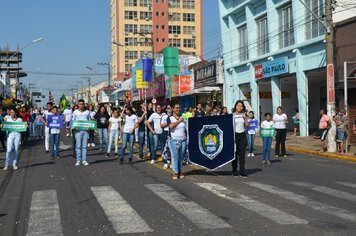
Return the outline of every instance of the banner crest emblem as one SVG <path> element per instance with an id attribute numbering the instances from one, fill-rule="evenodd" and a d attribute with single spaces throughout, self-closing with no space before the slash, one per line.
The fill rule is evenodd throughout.
<path id="1" fill-rule="evenodd" d="M 200 131 L 199 134 L 199 149 L 202 154 L 211 160 L 212 160 L 222 151 L 223 147 L 223 132 L 219 127 L 218 125 L 214 124 L 212 125 L 204 125 Z"/>

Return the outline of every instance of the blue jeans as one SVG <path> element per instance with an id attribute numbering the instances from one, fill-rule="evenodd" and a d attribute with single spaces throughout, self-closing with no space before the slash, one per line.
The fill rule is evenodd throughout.
<path id="1" fill-rule="evenodd" d="M 21 134 L 19 133 L 10 133 L 7 139 L 7 147 L 5 165 L 8 166 L 10 165 L 10 154 L 14 148 L 14 152 L 13 165 L 17 165 L 18 159 L 18 150 L 21 138 Z"/>
<path id="2" fill-rule="evenodd" d="M 99 149 L 101 150 L 103 146 L 103 138 L 104 138 L 106 147 L 108 147 L 108 129 L 106 128 L 98 128 L 99 138 Z"/>
<path id="3" fill-rule="evenodd" d="M 262 137 L 263 145 L 263 160 L 266 160 L 264 161 L 270 160 L 271 152 L 272 137 Z"/>
<path id="4" fill-rule="evenodd" d="M 50 134 L 50 147 L 51 157 L 54 157 L 52 158 L 59 156 L 59 148 L 60 134 Z"/>
<path id="5" fill-rule="evenodd" d="M 254 147 L 255 138 L 256 134 L 247 134 L 247 139 L 248 147 L 247 145 L 248 149 L 248 153 L 253 153 Z"/>
<path id="6" fill-rule="evenodd" d="M 150 131 L 150 135 L 151 151 L 150 149 L 152 160 L 156 160 L 156 155 L 158 144 L 158 142 L 160 138 L 160 134 L 154 134 L 151 132 Z"/>
<path id="7" fill-rule="evenodd" d="M 182 169 L 182 163 L 184 156 L 186 152 L 187 144 L 187 140 L 176 140 L 169 138 L 168 141 L 169 148 L 171 152 L 172 166 L 172 168 L 173 172 L 178 174 Z"/>
<path id="8" fill-rule="evenodd" d="M 139 157 L 142 158 L 143 156 L 143 150 L 145 142 L 145 131 L 139 131 L 138 135 L 139 145 Z"/>
<path id="9" fill-rule="evenodd" d="M 168 158 L 168 141 L 167 143 L 168 139 L 167 140 L 168 136 L 168 131 L 163 131 L 161 135 L 162 155 L 162 156 L 164 159 L 165 162 Z"/>
<path id="10" fill-rule="evenodd" d="M 32 138 L 36 136 L 35 133 L 35 126 L 33 122 L 30 122 L 29 125 L 29 134 L 30 138 Z"/>
<path id="11" fill-rule="evenodd" d="M 133 151 L 134 137 L 134 133 L 130 134 L 131 133 L 123 133 L 123 140 L 122 142 L 121 157 L 119 158 L 123 159 L 124 158 L 126 146 L 128 141 L 129 141 L 129 159 L 132 159 L 133 157 Z"/>
<path id="12" fill-rule="evenodd" d="M 77 160 L 78 162 L 87 160 L 87 148 L 88 136 L 88 132 L 84 131 L 76 131 L 75 135 L 76 145 L 76 154 Z"/>
<path id="13" fill-rule="evenodd" d="M 113 140 L 114 136 L 115 138 L 115 153 L 118 153 L 118 144 L 119 130 L 115 129 L 114 130 L 110 130 L 110 134 L 109 143 L 107 147 L 108 147 L 107 149 L 107 153 L 110 153 L 111 151 L 111 147 Z"/>
<path id="14" fill-rule="evenodd" d="M 89 141 L 87 142 L 91 143 L 94 143 L 94 130 L 89 130 Z"/>

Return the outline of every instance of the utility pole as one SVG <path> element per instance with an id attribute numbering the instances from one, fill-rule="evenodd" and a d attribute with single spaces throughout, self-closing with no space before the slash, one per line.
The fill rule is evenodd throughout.
<path id="1" fill-rule="evenodd" d="M 89 89 L 88 98 L 88 104 L 92 103 L 91 102 L 91 78 L 89 77 L 81 77 L 82 79 L 86 79 L 88 82 L 88 91 Z"/>

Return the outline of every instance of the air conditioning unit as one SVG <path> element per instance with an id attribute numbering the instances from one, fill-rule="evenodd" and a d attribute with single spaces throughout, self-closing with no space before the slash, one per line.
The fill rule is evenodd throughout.
<path id="1" fill-rule="evenodd" d="M 147 21 L 151 20 L 147 17 L 144 19 Z"/>
<path id="2" fill-rule="evenodd" d="M 195 39 L 196 37 L 195 33 L 194 35 L 193 33 L 192 38 Z"/>
<path id="3" fill-rule="evenodd" d="M 127 32 L 125 32 L 125 36 L 128 36 L 130 34 Z"/>
<path id="4" fill-rule="evenodd" d="M 173 16 L 173 12 L 169 12 L 169 16 Z"/>
<path id="5" fill-rule="evenodd" d="M 129 62 L 129 60 L 127 59 L 125 59 L 125 62 Z"/>
<path id="6" fill-rule="evenodd" d="M 138 21 L 138 18 L 136 17 L 133 19 L 136 21 Z"/>

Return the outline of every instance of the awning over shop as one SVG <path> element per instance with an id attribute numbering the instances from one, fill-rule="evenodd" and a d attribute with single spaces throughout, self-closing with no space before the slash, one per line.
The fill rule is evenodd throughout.
<path id="1" fill-rule="evenodd" d="M 196 89 L 194 89 L 184 93 L 181 93 L 180 96 L 186 96 L 194 94 L 197 94 L 210 93 L 214 91 L 221 91 L 221 88 L 218 86 L 214 86 L 212 87 L 204 87 Z"/>

